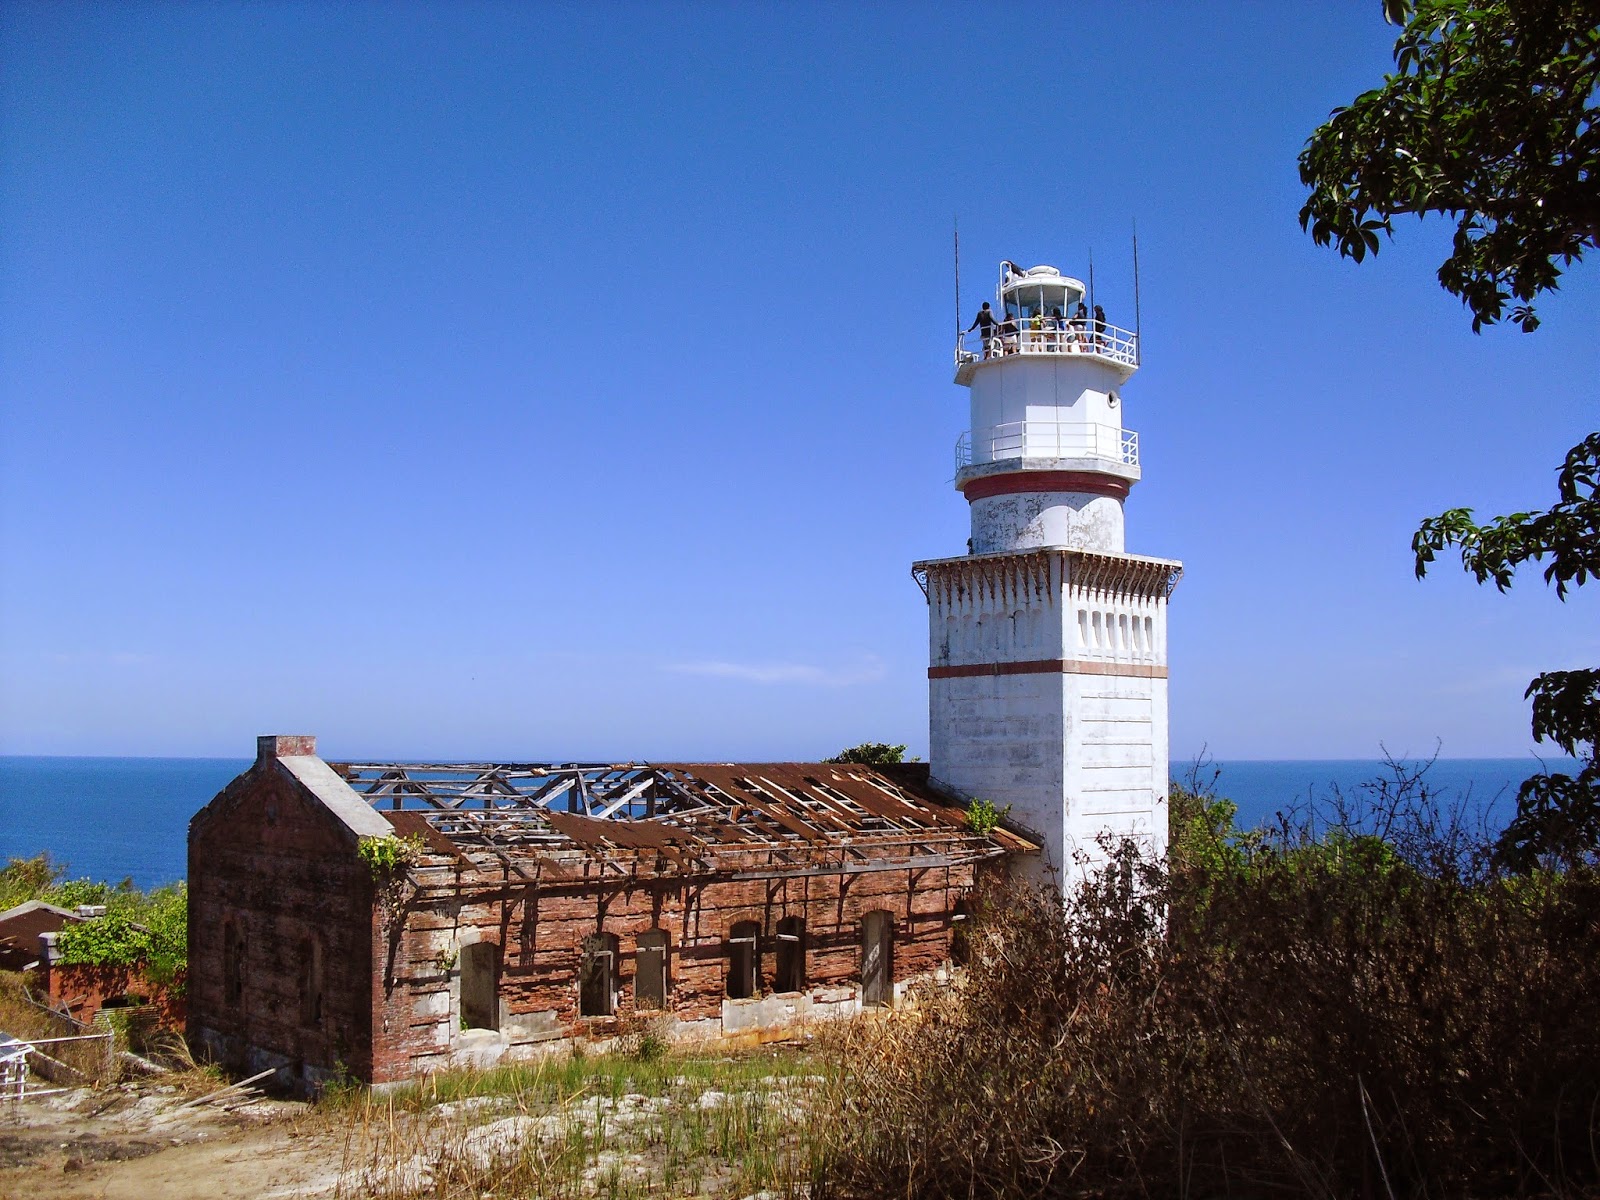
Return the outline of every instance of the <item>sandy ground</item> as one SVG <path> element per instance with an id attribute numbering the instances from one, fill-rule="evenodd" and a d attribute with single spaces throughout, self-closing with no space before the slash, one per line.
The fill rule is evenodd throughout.
<path id="1" fill-rule="evenodd" d="M 111 1094 L 80 1091 L 28 1101 L 0 1111 L 0 1196 L 8 1200 L 53 1200 L 70 1196 L 122 1200 L 220 1200 L 237 1197 L 284 1198 L 327 1191 L 336 1180 L 342 1151 L 341 1136 L 325 1123 L 312 1119 L 306 1104 L 234 1098 L 231 1112 L 214 1103 L 178 1111 L 184 1100 L 174 1089 L 126 1084 Z"/>

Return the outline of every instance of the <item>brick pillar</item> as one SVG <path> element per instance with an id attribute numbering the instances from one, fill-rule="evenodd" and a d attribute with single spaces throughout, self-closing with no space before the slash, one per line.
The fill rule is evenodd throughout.
<path id="1" fill-rule="evenodd" d="M 262 735 L 257 738 L 257 761 L 262 762 L 283 757 L 298 756 L 316 756 L 316 735 Z"/>

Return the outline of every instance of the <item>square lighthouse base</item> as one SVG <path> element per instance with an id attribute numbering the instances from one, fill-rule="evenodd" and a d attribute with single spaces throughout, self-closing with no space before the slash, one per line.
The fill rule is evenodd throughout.
<path id="1" fill-rule="evenodd" d="M 1133 838 L 1145 854 L 1164 855 L 1168 839 L 1168 691 L 1166 645 L 1167 602 L 1182 566 L 1169 560 L 1048 549 L 916 563 L 915 571 L 927 590 L 930 622 L 930 768 L 935 780 L 960 796 L 1011 806 L 1010 821 L 1038 835 L 1044 850 L 1037 869 L 1067 892 L 1122 839 Z"/>

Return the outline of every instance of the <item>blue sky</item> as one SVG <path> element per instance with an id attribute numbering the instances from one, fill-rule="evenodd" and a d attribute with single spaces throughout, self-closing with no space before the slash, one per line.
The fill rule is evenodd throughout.
<path id="1" fill-rule="evenodd" d="M 1300 233 L 1295 153 L 1328 110 L 1380 79 L 1393 41 L 1376 0 L 1321 5 L 1103 6 L 6 5 L 0 12 L 0 752 L 248 756 L 258 732 L 317 732 L 330 756 L 806 759 L 870 738 L 926 748 L 925 611 L 908 564 L 964 550 L 967 507 L 949 483 L 967 395 L 951 383 L 951 223 L 960 214 L 965 310 L 982 300 L 1001 257 L 1088 271 L 1113 322 L 1131 324 L 1130 227 L 1139 224 L 1145 367 L 1125 390 L 1125 423 L 1141 433 L 1145 475 L 1128 504 L 1129 550 L 1185 560 L 1170 619 L 1173 752 L 1230 758 L 1373 757 L 1380 751 L 1517 756 L 1529 748 L 1523 685 L 1538 670 L 1596 661 L 1600 588 L 1559 603 L 1532 574 L 1503 597 L 1446 568 L 1414 582 L 1407 543 L 1419 517 L 1461 503 L 1488 513 L 1548 504 L 1562 453 L 1597 423 L 1600 287 L 1592 267 L 1574 269 L 1537 334 L 1471 331 L 1463 309 L 1434 282 L 1449 228 L 1409 223 L 1376 260 L 1355 267 Z"/>

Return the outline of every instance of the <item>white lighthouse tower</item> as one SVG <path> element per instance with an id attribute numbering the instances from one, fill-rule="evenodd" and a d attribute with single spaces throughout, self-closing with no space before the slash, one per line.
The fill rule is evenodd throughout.
<path id="1" fill-rule="evenodd" d="M 1138 435 L 1122 426 L 1122 390 L 1140 365 L 1137 336 L 1093 318 L 1073 319 L 1085 294 L 1084 284 L 1046 265 L 1022 270 L 1007 262 L 1001 268 L 993 326 L 972 331 L 957 343 L 955 382 L 970 389 L 971 427 L 958 441 L 955 484 L 971 505 L 969 554 L 914 564 L 929 604 L 930 767 L 934 780 L 962 796 L 1011 806 L 1010 819 L 1043 839 L 1042 869 L 1067 890 L 1102 856 L 1105 838 L 1135 837 L 1150 853 L 1164 853 L 1168 834 L 1167 606 L 1182 564 L 1125 553 L 1123 502 L 1140 475 Z"/>

